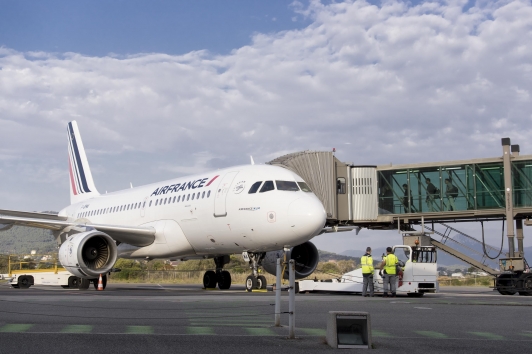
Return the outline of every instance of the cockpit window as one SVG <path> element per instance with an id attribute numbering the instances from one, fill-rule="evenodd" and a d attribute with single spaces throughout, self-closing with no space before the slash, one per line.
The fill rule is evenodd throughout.
<path id="1" fill-rule="evenodd" d="M 276 189 L 275 188 L 273 181 L 265 181 L 261 188 L 259 193 L 261 193 L 269 191 Z"/>
<path id="2" fill-rule="evenodd" d="M 304 182 L 297 182 L 297 183 L 303 192 L 312 192 L 308 185 Z"/>
<path id="3" fill-rule="evenodd" d="M 258 181 L 260 182 L 255 182 L 251 187 L 249 190 L 248 194 L 251 194 L 256 193 L 262 183 L 262 181 Z"/>
<path id="4" fill-rule="evenodd" d="M 296 182 L 292 181 L 281 181 L 277 180 L 275 181 L 277 188 L 277 190 L 292 191 L 299 191 L 299 188 Z"/>

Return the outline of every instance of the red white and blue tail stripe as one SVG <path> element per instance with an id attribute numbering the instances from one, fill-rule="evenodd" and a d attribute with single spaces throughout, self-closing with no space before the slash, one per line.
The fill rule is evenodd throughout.
<path id="1" fill-rule="evenodd" d="M 71 204 L 99 195 L 99 194 L 95 187 L 90 169 L 83 145 L 76 121 L 68 122 L 67 130 L 68 134 L 69 168 Z"/>

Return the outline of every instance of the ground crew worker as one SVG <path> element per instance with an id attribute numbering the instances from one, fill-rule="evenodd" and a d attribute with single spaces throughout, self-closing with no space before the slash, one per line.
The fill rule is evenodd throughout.
<path id="1" fill-rule="evenodd" d="M 362 295 L 365 297 L 369 296 L 372 297 L 374 296 L 374 286 L 373 279 L 374 271 L 373 260 L 371 254 L 371 248 L 367 246 L 366 253 L 361 258 L 362 271 L 363 277 L 363 291 Z M 370 295 L 367 294 L 368 285 L 370 290 Z"/>
<path id="2" fill-rule="evenodd" d="M 396 266 L 398 262 L 398 258 L 394 255 L 391 247 L 386 247 L 387 254 L 380 265 L 380 270 L 379 274 L 383 277 L 383 284 L 384 292 L 383 297 L 388 297 L 388 288 L 390 288 L 391 297 L 396 297 L 396 276 L 397 278 Z M 384 275 L 382 273 L 384 269 Z"/>

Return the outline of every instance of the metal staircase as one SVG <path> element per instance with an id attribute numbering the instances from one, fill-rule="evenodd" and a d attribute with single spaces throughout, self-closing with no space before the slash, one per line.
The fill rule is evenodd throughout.
<path id="1" fill-rule="evenodd" d="M 489 274 L 494 276 L 499 274 L 498 265 L 497 261 L 487 257 L 482 250 L 482 242 L 462 232 L 443 223 L 440 224 L 446 228 L 444 232 L 439 231 L 426 225 L 424 226 L 425 228 L 433 231 L 435 235 L 441 236 L 440 241 L 431 236 L 431 242 L 434 246 L 455 257 Z M 473 245 L 479 246 L 477 250 L 476 247 L 462 243 L 450 236 L 451 231 L 461 235 Z M 488 253 L 494 252 L 495 256 L 499 251 L 494 247 L 486 244 L 485 248 Z"/>

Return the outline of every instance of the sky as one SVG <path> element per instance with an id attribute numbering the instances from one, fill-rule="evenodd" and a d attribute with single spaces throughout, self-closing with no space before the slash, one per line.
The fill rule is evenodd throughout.
<path id="1" fill-rule="evenodd" d="M 438 1 L 416 2 L 388 1 L 370 3 L 363 1 L 227 1 L 201 0 L 191 2 L 127 1 L 4 1 L 0 17 L 0 208 L 22 210 L 58 210 L 69 204 L 66 137 L 66 123 L 77 120 L 99 192 L 113 191 L 176 177 L 249 162 L 249 154 L 260 164 L 294 151 L 336 149 L 339 160 L 364 165 L 377 165 L 442 161 L 501 156 L 501 137 L 509 137 L 521 147 L 521 154 L 531 154 L 532 104 L 532 5 L 530 1 Z M 358 236 L 350 233 L 315 238 L 319 248 L 336 252 L 401 242 L 396 233 L 363 230 Z M 500 243 L 500 225 L 494 225 L 487 239 Z M 465 230 L 478 237 L 479 225 L 468 225 Z"/>

